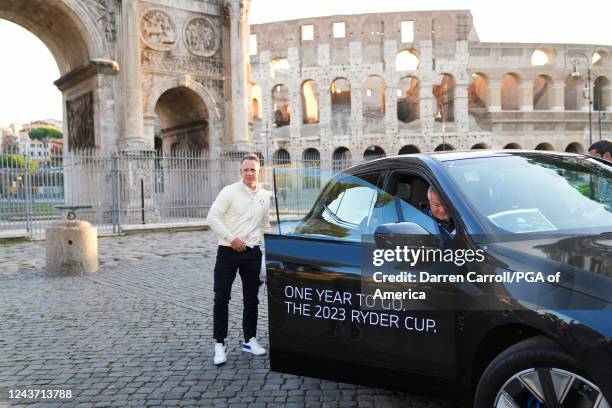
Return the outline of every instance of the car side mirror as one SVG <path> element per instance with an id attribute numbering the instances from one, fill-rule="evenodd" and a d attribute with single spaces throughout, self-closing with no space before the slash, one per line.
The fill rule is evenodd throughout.
<path id="1" fill-rule="evenodd" d="M 419 248 L 423 247 L 428 248 L 439 248 L 441 245 L 439 237 L 430 233 L 421 226 L 412 222 L 400 222 L 396 223 L 381 224 L 375 230 L 374 235 L 374 239 L 377 248 L 391 248 L 400 247 Z"/>

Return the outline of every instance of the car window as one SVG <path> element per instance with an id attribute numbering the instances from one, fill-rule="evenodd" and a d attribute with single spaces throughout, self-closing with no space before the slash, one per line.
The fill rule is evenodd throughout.
<path id="1" fill-rule="evenodd" d="M 388 189 L 389 193 L 393 195 L 400 205 L 400 221 L 412 222 L 419 225 L 432 234 L 439 234 L 439 228 L 437 223 L 429 215 L 425 214 L 427 207 L 427 191 L 429 187 L 429 183 L 421 177 L 414 174 L 401 172 L 393 174 Z"/>
<path id="2" fill-rule="evenodd" d="M 398 216 L 393 197 L 365 179 L 378 183 L 379 177 L 370 175 L 366 177 L 341 174 L 330 182 L 308 216 L 296 228 L 294 233 L 301 235 L 323 236 L 334 239 L 358 242 L 362 241 L 363 236 L 373 234 L 379 224 L 398 222 Z"/>

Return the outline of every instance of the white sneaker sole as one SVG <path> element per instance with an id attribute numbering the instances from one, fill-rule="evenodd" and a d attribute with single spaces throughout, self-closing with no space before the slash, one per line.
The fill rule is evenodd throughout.
<path id="1" fill-rule="evenodd" d="M 246 348 L 243 347 L 243 352 L 251 353 L 251 354 L 259 356 L 264 355 L 267 353 L 266 350 L 263 350 L 263 352 L 259 352 L 257 353 L 250 349 Z"/>

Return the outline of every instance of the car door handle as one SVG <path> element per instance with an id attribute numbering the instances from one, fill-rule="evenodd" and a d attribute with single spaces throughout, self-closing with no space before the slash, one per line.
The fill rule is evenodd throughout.
<path id="1" fill-rule="evenodd" d="M 286 268 L 284 263 L 279 261 L 266 261 L 266 269 L 281 270 L 285 270 Z"/>

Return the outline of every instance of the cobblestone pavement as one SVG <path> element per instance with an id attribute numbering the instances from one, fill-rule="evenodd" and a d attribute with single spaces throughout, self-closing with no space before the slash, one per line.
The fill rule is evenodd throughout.
<path id="1" fill-rule="evenodd" d="M 123 406 L 286 407 L 458 407 L 457 402 L 272 372 L 267 358 L 243 354 L 238 347 L 241 337 L 241 291 L 239 278 L 235 283 L 230 308 L 230 351 L 227 364 L 219 368 L 212 365 L 212 274 L 216 245 L 211 232 L 179 232 L 100 238 L 101 271 L 93 276 L 49 278 L 44 271 L 44 242 L 0 244 L 0 407 L 22 405 L 53 407 L 60 406 L 96 407 Z M 10 390 L 38 390 L 71 390 L 72 398 L 56 399 L 10 399 Z M 262 343 L 267 346 L 267 303 L 262 295 L 258 333 Z"/>

